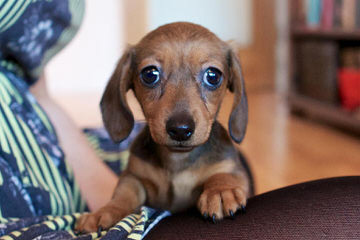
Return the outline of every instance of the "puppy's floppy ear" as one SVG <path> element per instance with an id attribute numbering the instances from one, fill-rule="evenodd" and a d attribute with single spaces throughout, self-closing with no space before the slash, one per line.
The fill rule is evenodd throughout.
<path id="1" fill-rule="evenodd" d="M 234 93 L 234 101 L 231 114 L 229 120 L 229 131 L 230 135 L 235 142 L 240 143 L 243 139 L 245 135 L 247 125 L 248 117 L 248 107 L 247 98 L 245 90 L 245 86 L 241 68 L 239 60 L 233 50 L 229 48 L 228 53 L 228 63 L 230 71 L 229 79 L 229 83 L 228 87 L 230 91 Z"/>
<path id="2" fill-rule="evenodd" d="M 103 120 L 105 127 L 113 141 L 118 142 L 123 140 L 128 137 L 133 128 L 134 124 L 134 118 L 131 112 L 126 99 L 126 92 L 130 89 L 131 85 L 131 77 L 132 75 L 131 68 L 133 51 L 132 48 L 128 48 L 119 61 L 116 68 L 109 81 L 107 85 L 104 93 L 101 100 L 100 105 Z"/>

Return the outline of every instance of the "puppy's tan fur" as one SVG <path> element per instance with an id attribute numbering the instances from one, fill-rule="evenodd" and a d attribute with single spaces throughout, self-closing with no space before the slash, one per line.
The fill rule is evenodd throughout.
<path id="1" fill-rule="evenodd" d="M 247 101 L 239 61 L 230 47 L 205 28 L 191 23 L 180 22 L 162 26 L 147 35 L 136 45 L 125 52 L 108 84 L 102 99 L 101 104 L 104 123 L 113 140 L 120 141 L 127 137 L 133 128 L 134 120 L 127 103 L 125 94 L 129 89 L 133 89 L 147 119 L 147 125 L 132 144 L 128 167 L 121 175 L 112 200 L 105 206 L 96 212 L 83 216 L 77 223 L 77 230 L 90 232 L 95 231 L 100 227 L 109 228 L 122 218 L 136 210 L 143 204 L 176 212 L 196 205 L 203 215 L 219 219 L 231 215 L 246 204 L 246 199 L 251 195 L 250 176 L 239 158 L 239 154 L 226 131 L 216 120 L 221 103 L 227 89 L 231 90 L 235 96 L 233 109 L 229 121 L 229 132 L 232 139 L 237 142 L 241 142 L 245 133 L 247 122 Z M 195 123 L 195 130 L 190 139 L 180 144 L 187 150 L 179 152 L 173 149 L 180 143 L 170 138 L 166 130 L 166 123 L 171 116 L 184 113 L 190 115 Z M 157 87 L 151 88 L 144 86 L 140 80 L 141 69 L 148 66 L 155 66 L 161 70 L 161 80 Z M 202 81 L 202 73 L 209 67 L 215 67 L 221 71 L 223 79 L 222 83 L 216 90 L 210 90 L 204 87 Z"/>

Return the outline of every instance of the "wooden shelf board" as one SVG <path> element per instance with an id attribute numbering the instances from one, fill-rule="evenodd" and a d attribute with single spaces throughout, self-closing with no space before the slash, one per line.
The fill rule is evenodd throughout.
<path id="1" fill-rule="evenodd" d="M 288 97 L 289 102 L 291 107 L 296 110 L 300 110 L 313 117 L 324 121 L 329 123 L 355 132 L 360 133 L 360 120 L 356 118 L 350 113 L 342 109 L 338 106 L 334 106 L 309 97 L 303 96 L 296 93 L 291 93 Z"/>
<path id="2" fill-rule="evenodd" d="M 295 27 L 291 29 L 291 33 L 292 37 L 297 38 L 316 38 L 320 39 L 337 40 L 360 40 L 360 30 L 355 30 L 353 31 L 341 29 L 332 29 L 328 30 L 315 28 L 314 29 L 306 27 Z"/>

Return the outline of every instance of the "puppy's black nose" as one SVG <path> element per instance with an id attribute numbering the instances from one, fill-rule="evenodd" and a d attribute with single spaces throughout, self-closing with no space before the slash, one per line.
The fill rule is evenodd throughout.
<path id="1" fill-rule="evenodd" d="M 167 122 L 166 125 L 166 130 L 171 139 L 178 141 L 185 141 L 189 139 L 192 135 L 194 132 L 195 128 L 195 124 L 193 120 L 190 115 L 184 114 L 173 115 Z"/>

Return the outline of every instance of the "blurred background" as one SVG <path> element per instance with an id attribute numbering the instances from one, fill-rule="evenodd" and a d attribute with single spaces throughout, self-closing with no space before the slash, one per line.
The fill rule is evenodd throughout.
<path id="1" fill-rule="evenodd" d="M 172 1 L 164 0 L 107 0 L 107 4 L 87 0 L 86 5 L 86 12 L 80 31 L 73 41 L 51 61 L 46 71 L 49 87 L 53 97 L 72 117 L 80 127 L 97 127 L 102 125 L 101 117 L 98 105 L 103 91 L 117 61 L 128 44 L 135 44 L 148 32 L 163 24 L 175 21 L 189 21 L 200 24 L 208 28 L 224 40 L 235 40 L 239 45 L 239 55 L 243 68 L 249 101 L 249 123 L 246 137 L 239 147 L 246 155 L 253 171 L 256 184 L 256 192 L 260 193 L 299 182 L 327 177 L 350 175 L 359 175 L 360 169 L 360 0 L 354 0 L 195 0 Z M 232 102 L 232 96 L 229 92 L 225 99 L 218 119 L 226 126 Z M 141 120 L 143 116 L 135 98 L 130 91 L 128 98 L 136 119 Z"/>

